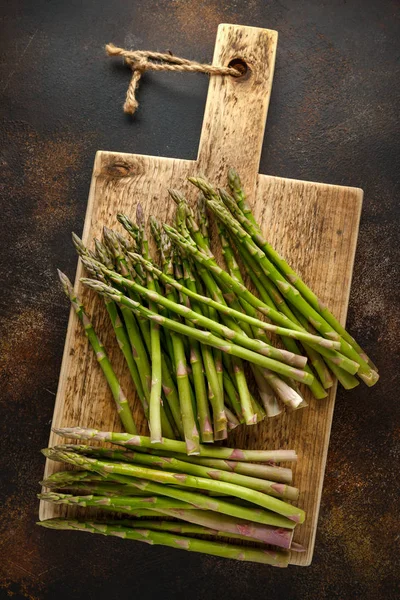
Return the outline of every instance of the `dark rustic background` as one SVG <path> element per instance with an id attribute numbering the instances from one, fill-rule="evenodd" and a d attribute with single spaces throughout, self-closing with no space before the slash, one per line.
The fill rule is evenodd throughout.
<path id="1" fill-rule="evenodd" d="M 280 1 L 164 0 L 153 1 L 3 0 L 1 46 L 2 111 L 1 144 L 2 189 L 0 326 L 1 406 L 0 436 L 2 448 L 0 597 L 43 599 L 139 598 L 192 598 L 315 599 L 396 598 L 399 519 L 395 515 L 398 487 L 394 466 L 398 460 L 399 310 L 399 208 L 396 193 L 399 140 L 398 114 L 399 100 L 399 4 L 393 0 L 284 0 Z M 123 46 L 172 52 L 201 61 L 211 61 L 217 26 L 221 21 L 271 28 L 279 31 L 278 57 L 260 173 L 363 187 L 365 197 L 347 325 L 380 367 L 381 381 L 373 390 L 363 386 L 349 393 L 338 392 L 314 561 L 312 567 L 279 570 L 98 537 L 48 531 L 35 527 L 38 505 L 35 497 L 45 461 L 38 451 L 47 444 L 69 310 L 56 279 L 56 266 L 73 276 L 77 260 L 70 241 L 71 229 L 81 233 L 95 151 L 101 149 L 188 158 L 196 156 L 208 81 L 204 75 L 146 74 L 139 93 L 140 109 L 134 120 L 125 116 L 121 109 L 130 73 L 105 57 L 103 46 L 108 40 Z"/>

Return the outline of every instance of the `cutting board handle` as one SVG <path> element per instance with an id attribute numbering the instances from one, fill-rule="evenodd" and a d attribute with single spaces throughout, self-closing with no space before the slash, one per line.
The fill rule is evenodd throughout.
<path id="1" fill-rule="evenodd" d="M 256 184 L 274 70 L 278 33 L 271 30 L 227 24 L 220 24 L 218 30 L 213 60 L 214 65 L 244 67 L 245 72 L 242 77 L 222 76 L 211 76 L 210 81 L 198 153 L 198 164 L 200 172 L 204 172 L 212 182 L 226 185 L 226 166 L 234 166 L 239 172 L 248 195 L 253 195 Z"/>

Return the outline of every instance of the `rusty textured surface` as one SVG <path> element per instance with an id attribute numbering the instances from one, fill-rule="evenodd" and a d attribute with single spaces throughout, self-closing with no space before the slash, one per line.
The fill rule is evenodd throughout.
<path id="1" fill-rule="evenodd" d="M 399 350 L 399 211 L 397 198 L 398 108 L 399 4 L 393 0 L 278 1 L 145 0 L 86 3 L 17 0 L 3 4 L 0 75 L 3 93 L 1 134 L 2 250 L 0 257 L 3 293 L 0 298 L 1 440 L 0 597 L 43 599 L 118 597 L 132 593 L 146 600 L 162 594 L 164 598 L 243 598 L 312 599 L 395 598 L 398 593 L 398 486 L 395 469 L 400 439 L 398 414 Z M 103 44 L 109 41 L 139 48 L 173 52 L 202 61 L 211 60 L 217 26 L 221 22 L 234 22 L 276 29 L 280 35 L 276 70 L 260 173 L 364 187 L 365 197 L 348 318 L 349 327 L 380 367 L 381 380 L 377 388 L 338 392 L 314 562 L 308 569 L 292 568 L 282 571 L 103 538 L 42 530 L 34 526 L 38 504 L 35 498 L 44 463 L 39 451 L 47 442 L 69 310 L 54 277 L 56 266 L 73 275 L 77 263 L 70 241 L 70 230 L 81 232 L 95 150 L 103 149 L 192 158 L 196 155 L 208 80 L 202 75 L 145 74 L 139 93 L 140 108 L 133 120 L 124 115 L 121 108 L 128 80 L 128 71 L 104 58 Z"/>

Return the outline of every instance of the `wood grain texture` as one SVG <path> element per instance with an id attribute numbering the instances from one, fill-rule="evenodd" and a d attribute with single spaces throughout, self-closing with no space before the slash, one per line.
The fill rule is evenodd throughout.
<path id="1" fill-rule="evenodd" d="M 199 151 L 198 161 L 191 161 L 106 152 L 98 152 L 96 156 L 83 236 L 84 243 L 91 244 L 93 237 L 100 236 L 102 225 L 119 228 L 114 215 L 121 211 L 133 216 L 137 202 L 141 201 L 147 216 L 153 214 L 162 221 L 172 219 L 174 207 L 167 194 L 168 187 L 178 187 L 195 202 L 196 194 L 186 181 L 186 176 L 203 172 L 212 180 L 223 184 L 228 166 L 238 167 L 249 194 L 249 199 L 269 241 L 283 254 L 343 323 L 346 316 L 362 200 L 362 191 L 358 189 L 272 177 L 257 174 L 273 72 L 277 37 L 275 32 L 229 25 L 220 25 L 213 64 L 226 64 L 238 56 L 249 62 L 250 70 L 249 79 L 211 78 Z M 326 400 L 316 401 L 306 397 L 309 402 L 308 408 L 291 413 L 286 412 L 276 418 L 252 427 L 242 427 L 230 437 L 228 444 L 251 448 L 295 448 L 300 456 L 295 472 L 295 482 L 301 491 L 299 505 L 307 511 L 307 521 L 297 530 L 295 539 L 307 547 L 307 553 L 293 554 L 292 564 L 309 565 L 312 558 L 336 390 L 334 386 Z M 77 319 L 72 313 L 69 322 L 53 420 L 54 427 L 81 425 L 94 428 L 121 430 L 110 393 Z M 79 263 L 76 278 L 76 287 L 94 322 L 125 390 L 132 403 L 135 418 L 144 434 L 146 426 L 101 301 L 81 286 L 82 269 Z M 68 509 L 41 502 L 40 519 L 66 514 Z M 46 477 L 64 466 L 47 461 L 45 472 Z M 50 436 L 50 446 L 61 442 L 52 432 Z"/>

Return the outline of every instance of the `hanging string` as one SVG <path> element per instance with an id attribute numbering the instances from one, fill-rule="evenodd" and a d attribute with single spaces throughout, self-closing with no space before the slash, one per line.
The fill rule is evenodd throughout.
<path id="1" fill-rule="evenodd" d="M 209 64 L 205 64 L 175 56 L 167 53 L 163 53 L 147 51 L 131 51 L 120 48 L 110 43 L 106 45 L 106 51 L 109 56 L 122 56 L 129 67 L 132 71 L 132 77 L 128 88 L 125 102 L 123 107 L 125 113 L 134 114 L 138 106 L 138 102 L 136 98 L 136 92 L 141 78 L 144 72 L 149 70 L 156 71 L 197 72 L 206 73 L 210 75 L 227 75 L 235 77 L 240 77 L 243 73 L 234 67 L 214 66 Z"/>

